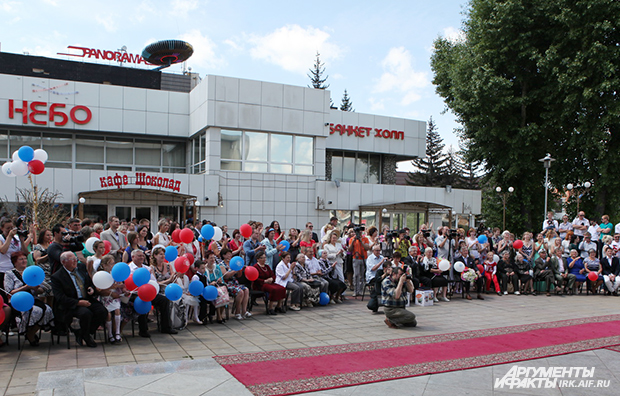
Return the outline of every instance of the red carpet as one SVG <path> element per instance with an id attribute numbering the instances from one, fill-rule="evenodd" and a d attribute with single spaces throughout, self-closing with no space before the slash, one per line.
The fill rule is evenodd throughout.
<path id="1" fill-rule="evenodd" d="M 245 354 L 214 357 L 220 364 L 257 396 L 293 394 L 400 378 L 500 364 L 620 345 L 620 315 L 606 316 L 499 328 L 385 341 Z"/>

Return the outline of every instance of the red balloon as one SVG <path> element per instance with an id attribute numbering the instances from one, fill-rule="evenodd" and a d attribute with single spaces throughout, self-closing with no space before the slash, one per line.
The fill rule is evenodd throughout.
<path id="1" fill-rule="evenodd" d="M 251 237 L 252 233 L 252 227 L 248 224 L 244 224 L 240 226 L 239 230 L 241 234 L 244 238 L 248 238 Z"/>
<path id="2" fill-rule="evenodd" d="M 95 237 L 99 239 L 101 239 L 100 236 L 100 234 L 98 233 L 93 232 L 91 236 Z"/>
<path id="3" fill-rule="evenodd" d="M 4 301 L 2 295 L 0 295 L 0 311 L 4 305 Z"/>
<path id="4" fill-rule="evenodd" d="M 173 241 L 173 242 L 178 243 L 182 242 L 181 241 L 180 235 L 181 231 L 180 229 L 177 229 L 173 231 L 171 237 Z"/>
<path id="5" fill-rule="evenodd" d="M 255 268 L 251 266 L 245 268 L 245 276 L 249 281 L 253 281 L 257 279 L 258 277 L 258 270 Z"/>
<path id="6" fill-rule="evenodd" d="M 189 265 L 192 265 L 194 263 L 195 259 L 194 255 L 190 253 L 186 253 L 184 256 L 186 257 L 189 263 Z"/>
<path id="7" fill-rule="evenodd" d="M 522 248 L 524 244 L 522 240 L 515 240 L 513 243 L 513 247 L 516 249 L 520 249 Z"/>
<path id="8" fill-rule="evenodd" d="M 110 242 L 106 240 L 103 240 L 105 248 L 104 255 L 106 255 L 111 251 L 111 247 L 112 247 Z"/>
<path id="9" fill-rule="evenodd" d="M 5 316 L 6 316 L 3 307 L 2 309 L 2 305 L 0 305 L 0 326 L 3 322 L 4 324 Z"/>
<path id="10" fill-rule="evenodd" d="M 190 228 L 184 228 L 184 229 L 180 231 L 179 236 L 180 240 L 184 243 L 189 244 L 193 241 L 195 236 L 193 232 Z"/>
<path id="11" fill-rule="evenodd" d="M 44 171 L 45 167 L 44 163 L 42 161 L 35 159 L 34 159 L 28 162 L 28 168 L 31 173 L 35 175 L 41 174 Z"/>
<path id="12" fill-rule="evenodd" d="M 482 264 L 478 264 L 477 266 L 478 270 L 481 274 L 485 272 L 484 270 L 484 266 Z"/>
<path id="13" fill-rule="evenodd" d="M 133 275 L 130 275 L 124 282 L 127 290 L 129 291 L 133 291 L 137 289 L 137 285 L 133 282 Z"/>
<path id="14" fill-rule="evenodd" d="M 189 261 L 186 257 L 182 256 L 177 258 L 174 262 L 174 266 L 177 272 L 184 273 L 188 271 L 189 267 L 190 266 Z"/>
<path id="15" fill-rule="evenodd" d="M 139 296 L 141 300 L 149 302 L 153 300 L 156 296 L 157 295 L 157 291 L 155 287 L 150 284 L 146 284 L 141 286 L 138 288 L 138 296 Z"/>
<path id="16" fill-rule="evenodd" d="M 593 271 L 590 271 L 587 276 L 589 280 L 593 282 L 598 280 L 598 273 Z"/>

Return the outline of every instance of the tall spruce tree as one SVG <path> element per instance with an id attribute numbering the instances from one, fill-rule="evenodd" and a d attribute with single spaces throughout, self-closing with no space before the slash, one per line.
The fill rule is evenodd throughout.
<path id="1" fill-rule="evenodd" d="M 320 59 L 320 54 L 317 50 L 314 66 L 310 70 L 309 68 L 310 73 L 308 75 L 311 81 L 311 85 L 307 86 L 317 89 L 326 89 L 331 85 L 325 84 L 329 75 L 327 75 L 323 78 L 325 71 L 325 67 L 324 63 Z"/>
<path id="2" fill-rule="evenodd" d="M 446 165 L 447 157 L 443 150 L 445 146 L 441 137 L 437 131 L 437 128 L 431 116 L 428 123 L 426 139 L 426 157 L 412 160 L 412 164 L 417 168 L 417 172 L 410 172 L 407 179 L 408 184 L 430 186 L 441 186 L 444 182 L 444 178 L 446 171 Z"/>
<path id="3" fill-rule="evenodd" d="M 341 102 L 340 109 L 341 111 L 345 111 L 354 112 L 355 111 L 352 106 L 352 102 L 350 98 L 346 89 L 345 88 L 344 93 Z"/>
<path id="4" fill-rule="evenodd" d="M 449 146 L 446 155 L 445 167 L 444 182 L 446 185 L 450 185 L 456 188 L 460 187 L 464 184 L 463 177 L 463 168 L 464 166 L 458 153 L 454 150 L 452 146 Z"/>

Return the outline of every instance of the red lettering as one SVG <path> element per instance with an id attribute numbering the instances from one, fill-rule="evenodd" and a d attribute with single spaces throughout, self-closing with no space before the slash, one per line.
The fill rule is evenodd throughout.
<path id="1" fill-rule="evenodd" d="M 28 121 L 28 102 L 26 101 L 22 101 L 22 108 L 14 108 L 14 100 L 10 98 L 9 103 L 9 118 L 12 119 L 14 118 L 14 112 L 22 113 L 22 123 L 27 125 Z"/>
<path id="2" fill-rule="evenodd" d="M 138 185 L 144 185 L 146 184 L 145 179 L 145 173 L 138 172 L 137 174 L 136 172 L 136 180 L 135 184 Z"/>
<path id="3" fill-rule="evenodd" d="M 386 129 L 387 130 L 383 130 L 382 134 L 384 139 L 385 137 L 386 139 L 390 138 L 390 131 Z"/>
<path id="4" fill-rule="evenodd" d="M 157 180 L 157 187 L 162 187 L 163 179 L 160 177 L 158 177 Z"/>
<path id="5" fill-rule="evenodd" d="M 125 54 L 124 52 L 119 60 L 121 62 L 129 62 L 129 57 L 127 53 L 125 51 Z"/>
<path id="6" fill-rule="evenodd" d="M 65 108 L 65 104 L 59 103 L 54 103 L 50 105 L 49 114 L 49 123 L 54 122 L 54 125 L 58 126 L 62 126 L 66 124 L 68 121 L 68 117 L 65 113 L 61 112 L 56 112 L 55 109 L 58 108 Z M 55 121 L 55 116 L 59 116 L 61 117 L 61 121 Z"/>
<path id="7" fill-rule="evenodd" d="M 334 133 L 335 132 L 334 125 L 335 124 L 331 123 L 329 124 L 330 128 L 330 135 Z"/>
<path id="8" fill-rule="evenodd" d="M 169 179 L 168 185 L 165 187 L 169 189 L 174 189 L 174 181 L 175 183 L 174 179 Z"/>
<path id="9" fill-rule="evenodd" d="M 115 56 L 113 51 L 105 51 L 103 52 L 104 56 L 104 59 L 109 60 L 115 60 Z"/>
<path id="10" fill-rule="evenodd" d="M 145 178 L 145 185 L 149 186 L 150 184 L 151 186 L 151 177 L 147 175 Z"/>
<path id="11" fill-rule="evenodd" d="M 112 186 L 113 184 L 113 178 L 110 176 L 107 177 L 107 182 L 108 186 Z"/>
<path id="12" fill-rule="evenodd" d="M 181 182 L 179 181 L 175 181 L 175 185 L 173 190 L 179 192 L 180 192 L 180 186 Z"/>
<path id="13" fill-rule="evenodd" d="M 85 106 L 79 105 L 74 107 L 73 107 L 70 112 L 70 116 L 73 122 L 77 124 L 82 125 L 86 124 L 91 121 L 92 117 L 92 113 L 90 109 Z M 77 119 L 76 112 L 79 110 L 83 110 L 86 114 L 86 118 L 82 120 Z"/>
<path id="14" fill-rule="evenodd" d="M 108 187 L 108 184 L 106 183 L 106 179 L 107 178 L 103 177 L 98 178 L 100 179 L 101 188 Z"/>
<path id="15" fill-rule="evenodd" d="M 396 132 L 395 137 L 395 139 L 400 140 L 404 140 L 404 131 L 394 131 Z"/>
<path id="16" fill-rule="evenodd" d="M 382 137 L 381 135 L 382 129 L 379 129 L 375 128 L 376 135 L 374 136 L 377 137 Z"/>
<path id="17" fill-rule="evenodd" d="M 123 185 L 127 185 L 129 180 L 128 181 L 128 177 L 127 175 L 123 175 L 122 179 Z"/>
<path id="18" fill-rule="evenodd" d="M 41 121 L 34 118 L 38 115 L 47 115 L 47 111 L 45 110 L 39 110 L 35 107 L 40 106 L 47 106 L 47 103 L 43 102 L 40 102 L 36 101 L 38 102 L 33 102 L 30 104 L 30 108 L 31 112 L 29 116 L 30 119 L 33 124 L 40 125 L 47 125 L 47 120 Z"/>

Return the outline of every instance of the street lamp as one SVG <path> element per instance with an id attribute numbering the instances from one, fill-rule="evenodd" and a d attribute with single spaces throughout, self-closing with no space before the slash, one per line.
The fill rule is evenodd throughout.
<path id="1" fill-rule="evenodd" d="M 547 212 L 548 195 L 549 185 L 548 179 L 549 169 L 551 165 L 551 162 L 555 161 L 555 158 L 554 160 L 548 152 L 547 154 L 543 159 L 539 159 L 540 162 L 543 162 L 545 170 L 545 206 L 543 218 L 546 216 Z"/>
<path id="2" fill-rule="evenodd" d="M 514 192 L 514 188 L 513 187 L 509 187 L 507 192 L 502 192 L 502 188 L 498 186 L 497 188 L 496 186 L 496 192 L 500 194 L 502 198 L 503 206 L 503 231 L 507 229 L 505 224 L 506 222 L 505 218 L 506 212 L 506 207 L 507 197 L 509 193 L 513 193 Z"/>
<path id="3" fill-rule="evenodd" d="M 579 213 L 580 201 L 581 197 L 587 193 L 592 186 L 592 184 L 588 180 L 581 185 L 577 184 L 578 185 L 573 185 L 572 183 L 568 183 L 566 187 L 569 193 L 569 197 L 574 194 L 576 194 L 577 200 L 577 214 Z"/>

